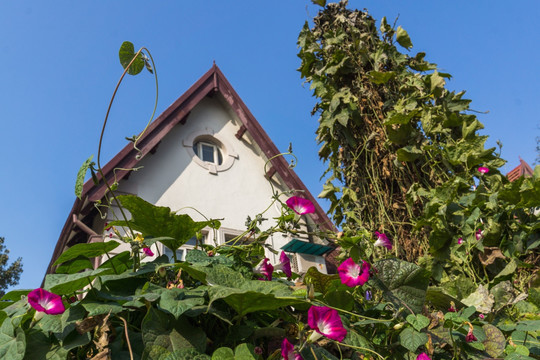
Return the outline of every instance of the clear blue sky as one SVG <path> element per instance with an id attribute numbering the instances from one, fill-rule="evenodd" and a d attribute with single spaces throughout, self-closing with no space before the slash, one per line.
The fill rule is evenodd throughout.
<path id="1" fill-rule="evenodd" d="M 18 288 L 33 288 L 39 286 L 60 232 L 74 201 L 74 182 L 78 168 L 89 155 L 96 154 L 99 132 L 108 101 L 121 71 L 117 56 L 119 46 L 125 40 L 148 47 L 156 60 L 160 85 L 159 114 L 216 62 L 278 147 L 285 150 L 291 141 L 300 161 L 296 171 L 316 196 L 321 190 L 319 179 L 325 167 L 318 159 L 314 133 L 317 121 L 309 115 L 315 100 L 299 78 L 296 37 L 304 22 L 316 14 L 317 8 L 307 0 L 259 1 L 171 1 L 69 1 L 5 0 L 0 3 L 0 76 L 0 133 L 2 137 L 0 160 L 0 236 L 4 236 L 12 259 L 23 256 L 24 272 Z M 479 115 L 493 146 L 498 138 L 503 142 L 503 157 L 510 161 L 501 171 L 507 172 L 517 165 L 519 155 L 532 165 L 535 159 L 536 137 L 540 135 L 538 112 L 540 75 L 539 58 L 540 28 L 538 24 L 540 2 L 456 1 L 350 0 L 350 7 L 367 8 L 378 21 L 385 15 L 392 22 L 399 15 L 397 23 L 408 31 L 414 44 L 412 52 L 425 51 L 428 59 L 454 76 L 448 87 L 466 91 L 474 109 L 488 114 Z M 104 159 L 108 160 L 125 145 L 124 137 L 139 133 L 151 112 L 153 97 L 153 79 L 148 75 L 127 79 L 114 108 L 105 142 Z"/>

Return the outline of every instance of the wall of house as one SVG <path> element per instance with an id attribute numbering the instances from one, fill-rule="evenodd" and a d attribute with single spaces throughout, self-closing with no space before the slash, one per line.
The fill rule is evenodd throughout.
<path id="1" fill-rule="evenodd" d="M 162 140 L 154 154 L 148 154 L 140 163 L 144 168 L 130 174 L 129 178 L 120 182 L 118 190 L 122 193 L 135 194 L 149 202 L 161 206 L 165 206 L 189 215 L 198 222 L 205 219 L 195 211 L 185 207 L 193 207 L 209 218 L 221 219 L 222 231 L 217 234 L 217 243 L 223 243 L 225 233 L 236 234 L 244 230 L 247 215 L 252 217 L 266 209 L 271 202 L 272 189 L 264 174 L 265 157 L 246 131 L 240 141 L 235 135 L 242 124 L 218 97 L 205 99 L 194 108 L 183 125 L 179 124 Z M 212 136 L 220 144 L 226 169 L 222 169 L 202 166 L 203 162 L 195 158 L 191 144 L 198 134 L 208 139 Z M 260 228 L 265 229 L 274 224 L 273 217 L 279 216 L 280 212 L 278 206 L 272 206 L 263 216 L 268 219 Z M 278 234 L 269 240 L 277 250 L 292 238 Z M 274 185 L 277 191 L 285 190 L 276 173 Z M 278 259 L 268 251 L 267 256 L 275 263 Z M 127 245 L 122 245 L 115 252 L 127 250 Z M 108 219 L 115 218 L 110 209 Z M 213 234 L 209 232 L 208 241 L 212 241 Z"/>

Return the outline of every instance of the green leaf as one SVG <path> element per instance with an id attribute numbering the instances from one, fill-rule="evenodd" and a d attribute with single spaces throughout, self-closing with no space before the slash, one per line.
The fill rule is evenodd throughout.
<path id="1" fill-rule="evenodd" d="M 427 334 L 416 331 L 411 328 L 406 328 L 399 334 L 400 344 L 411 352 L 415 352 L 418 347 L 423 345 L 428 342 L 428 338 Z"/>
<path id="2" fill-rule="evenodd" d="M 320 292 L 324 295 L 326 294 L 331 282 L 334 280 L 339 279 L 339 275 L 337 274 L 329 275 L 320 273 L 316 267 L 310 267 L 307 271 L 304 278 L 304 282 L 307 284 L 313 284 L 315 291 Z"/>
<path id="3" fill-rule="evenodd" d="M 506 344 L 505 338 L 503 333 L 495 326 L 490 324 L 485 324 L 482 328 L 486 336 L 486 338 L 483 343 L 485 347 L 485 351 L 493 358 L 499 357 L 504 351 Z"/>
<path id="4" fill-rule="evenodd" d="M 122 44 L 119 50 L 119 59 L 122 66 L 125 69 L 135 57 L 134 45 L 130 41 L 126 41 L 122 43 Z M 141 72 L 145 65 L 142 55 L 139 53 L 129 68 L 127 73 L 131 75 L 136 75 Z"/>
<path id="5" fill-rule="evenodd" d="M 216 349 L 212 355 L 212 360 L 235 360 L 235 358 L 233 350 L 227 347 L 223 347 Z"/>
<path id="6" fill-rule="evenodd" d="M 402 161 L 406 162 L 413 161 L 419 158 L 423 154 L 422 150 L 414 146 L 409 145 L 404 147 L 397 150 L 397 157 L 398 161 Z"/>
<path id="7" fill-rule="evenodd" d="M 99 268 L 105 268 L 112 269 L 118 273 L 122 273 L 131 268 L 130 258 L 131 256 L 130 251 L 124 251 L 117 254 L 100 265 Z"/>
<path id="8" fill-rule="evenodd" d="M 183 317 L 177 320 L 170 316 L 162 312 L 150 307 L 142 322 L 142 328 L 143 340 L 145 347 L 159 346 L 170 351 L 180 350 L 186 348 L 193 348 L 200 352 L 204 352 L 206 348 L 206 335 L 202 329 L 193 326 Z"/>
<path id="9" fill-rule="evenodd" d="M 462 299 L 462 303 L 468 306 L 474 306 L 479 312 L 484 313 L 489 313 L 493 306 L 494 302 L 494 298 L 483 285 L 479 285 L 478 289 L 474 293 L 470 294 L 466 299 Z"/>
<path id="10" fill-rule="evenodd" d="M 93 265 L 88 258 L 84 257 L 77 257 L 77 258 L 66 262 L 57 267 L 58 268 L 54 271 L 58 274 L 70 274 L 77 273 L 83 270 L 89 269 L 93 269 Z"/>
<path id="11" fill-rule="evenodd" d="M 24 331 L 19 327 L 14 329 L 10 322 L 9 326 L 2 326 L 2 330 L 0 333 L 0 359 L 13 360 L 22 360 L 25 354 L 26 346 L 26 339 Z"/>
<path id="12" fill-rule="evenodd" d="M 88 169 L 91 165 L 92 163 L 93 155 L 91 155 L 82 165 L 79 170 L 77 175 L 75 189 L 75 194 L 77 198 L 81 199 L 81 197 L 83 189 L 85 176 Z"/>
<path id="13" fill-rule="evenodd" d="M 396 76 L 396 73 L 392 71 L 385 72 L 373 71 L 369 71 L 368 75 L 371 81 L 376 84 L 385 84 Z"/>
<path id="14" fill-rule="evenodd" d="M 87 317 L 101 315 L 110 313 L 115 314 L 120 312 L 124 310 L 122 306 L 117 303 L 113 302 L 109 302 L 105 303 L 101 302 L 89 302 L 84 301 L 81 304 L 88 313 Z"/>
<path id="15" fill-rule="evenodd" d="M 383 296 L 393 303 L 399 308 L 406 304 L 413 312 L 417 313 L 421 312 L 424 303 L 430 275 L 428 271 L 414 264 L 404 261 L 396 259 L 387 259 L 376 262 L 373 267 L 377 270 L 377 275 L 372 277 L 374 282 L 383 292 Z"/>
<path id="16" fill-rule="evenodd" d="M 233 265 L 233 261 L 230 257 L 218 255 L 219 256 L 208 256 L 206 252 L 201 250 L 193 249 L 187 253 L 185 260 L 187 262 L 194 264 L 194 265 L 205 266 L 212 264 L 222 264 L 226 265 L 231 266 Z"/>
<path id="17" fill-rule="evenodd" d="M 83 258 L 92 258 L 100 256 L 105 254 L 111 251 L 120 245 L 117 241 L 108 241 L 107 242 L 87 243 L 77 244 L 71 247 L 63 253 L 60 256 L 53 265 L 61 264 L 67 261 L 75 259 L 80 257 Z"/>
<path id="18" fill-rule="evenodd" d="M 143 236 L 159 237 L 170 238 L 168 239 L 162 239 L 160 242 L 174 252 L 184 244 L 198 232 L 205 227 L 214 224 L 213 220 L 198 222 L 193 221 L 191 217 L 185 214 L 177 215 L 167 207 L 162 207 L 153 205 L 138 197 L 133 195 L 122 195 L 117 197 L 124 208 L 126 208 L 131 214 L 133 219 L 128 222 L 133 230 L 141 232 Z M 110 224 L 115 225 L 126 226 L 127 224 L 123 221 L 115 221 Z"/>
<path id="19" fill-rule="evenodd" d="M 399 44 L 403 47 L 407 49 L 411 48 L 413 46 L 409 36 L 407 32 L 400 26 L 399 26 L 396 31 L 396 39 Z"/>
<path id="20" fill-rule="evenodd" d="M 324 296 L 325 300 L 330 306 L 338 308 L 344 310 L 348 311 L 352 311 L 355 303 L 353 295 L 349 291 L 339 290 L 334 291 L 330 291 Z"/>
<path id="21" fill-rule="evenodd" d="M 91 283 L 97 275 L 98 275 L 111 270 L 108 269 L 96 269 L 74 274 L 50 274 L 46 276 L 44 287 L 45 289 L 58 295 L 67 295 L 80 290 Z"/>
<path id="22" fill-rule="evenodd" d="M 530 331 L 528 332 L 540 331 L 540 320 L 522 320 L 517 323 L 517 325 L 516 330 L 525 331 L 525 332 Z"/>
<path id="23" fill-rule="evenodd" d="M 422 329 L 426 327 L 430 324 L 430 319 L 420 314 L 417 315 L 409 314 L 406 319 L 408 323 L 410 323 L 417 331 L 421 331 Z"/>
<path id="24" fill-rule="evenodd" d="M 312 3 L 316 5 L 318 5 L 322 7 L 326 6 L 326 0 L 311 0 Z"/>
<path id="25" fill-rule="evenodd" d="M 13 290 L 4 295 L 0 300 L 3 301 L 13 301 L 15 302 L 21 300 L 22 296 L 26 296 L 33 290 L 27 289 L 25 290 Z"/>
<path id="26" fill-rule="evenodd" d="M 245 280 L 236 283 L 235 287 L 229 287 L 218 285 L 211 286 L 208 290 L 208 294 L 210 298 L 209 308 L 215 300 L 222 299 L 237 312 L 240 317 L 246 314 L 259 311 L 272 310 L 287 306 L 299 306 L 306 303 L 305 301 L 291 296 L 291 291 L 287 285 L 276 282 L 253 280 Z"/>
<path id="27" fill-rule="evenodd" d="M 173 288 L 165 291 L 161 294 L 159 306 L 160 308 L 173 315 L 177 319 L 183 314 L 195 306 L 204 304 L 204 292 L 188 291 L 184 289 Z"/>
<path id="28" fill-rule="evenodd" d="M 259 356 L 255 354 L 254 350 L 255 346 L 251 344 L 244 343 L 239 345 L 235 348 L 235 360 L 255 360 L 259 358 Z"/>

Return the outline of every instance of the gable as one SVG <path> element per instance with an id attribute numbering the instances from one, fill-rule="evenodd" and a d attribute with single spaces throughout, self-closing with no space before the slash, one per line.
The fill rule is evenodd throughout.
<path id="1" fill-rule="evenodd" d="M 214 205 L 207 217 L 221 217 L 230 212 L 232 202 L 244 206 L 245 212 L 233 212 L 235 225 L 240 218 L 255 214 L 263 210 L 258 201 L 252 201 L 256 196 L 267 205 L 271 196 L 261 196 L 263 187 L 270 191 L 270 187 L 264 177 L 270 178 L 282 189 L 292 189 L 301 191 L 297 194 L 311 200 L 315 206 L 315 214 L 309 214 L 309 221 L 319 225 L 322 229 L 335 230 L 333 225 L 317 202 L 282 156 L 271 159 L 265 175 L 262 170 L 266 160 L 278 154 L 278 150 L 215 64 L 193 86 L 152 122 L 137 144 L 140 153 L 136 151 L 131 143 L 125 146 L 103 169 L 108 184 L 118 181 L 122 191 L 134 193 L 152 203 L 178 209 L 174 199 L 183 199 L 182 206 L 194 206 L 188 202 L 202 203 L 196 196 L 195 187 L 208 191 L 206 203 Z M 52 271 L 52 264 L 65 248 L 85 240 L 92 227 L 95 214 L 94 202 L 102 199 L 107 190 L 102 181 L 98 186 L 90 180 L 85 183 L 81 200 L 76 199 L 58 240 L 47 272 Z M 217 139 L 221 138 L 234 151 L 230 154 L 237 157 L 230 169 L 212 174 L 210 170 L 197 165 L 189 151 L 192 146 L 188 141 L 191 135 L 206 130 Z M 240 179 L 249 179 L 252 185 L 248 186 Z M 140 167 L 144 168 L 135 172 L 127 170 Z"/>

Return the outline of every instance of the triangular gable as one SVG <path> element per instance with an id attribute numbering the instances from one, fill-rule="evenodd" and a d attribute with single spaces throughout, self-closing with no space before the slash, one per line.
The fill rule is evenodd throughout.
<path id="1" fill-rule="evenodd" d="M 161 140 L 179 123 L 185 122 L 191 110 L 207 96 L 220 96 L 231 108 L 240 120 L 242 124 L 236 136 L 240 139 L 246 131 L 254 140 L 268 159 L 280 153 L 275 145 L 241 99 L 215 63 L 204 75 L 158 117 L 152 122 L 137 144 L 140 153 L 133 148 L 133 144 L 129 143 L 110 161 L 102 168 L 109 185 L 116 179 L 117 182 L 129 176 L 130 170 L 117 170 L 113 173 L 114 169 L 128 169 L 135 168 L 139 162 L 148 154 L 156 150 Z M 81 200 L 77 198 L 63 228 L 55 248 L 46 273 L 52 272 L 52 264 L 64 250 L 68 242 L 70 234 L 75 227 L 85 227 L 79 218 L 88 214 L 93 208 L 93 202 L 102 199 L 107 189 L 106 184 L 95 185 L 91 179 L 84 184 Z M 268 178 L 277 173 L 288 188 L 302 191 L 299 195 L 308 199 L 315 205 L 315 213 L 309 215 L 322 229 L 335 230 L 334 226 L 311 193 L 282 156 L 271 159 L 271 167 L 267 174 Z"/>
<path id="2" fill-rule="evenodd" d="M 530 177 L 533 176 L 533 171 L 531 167 L 524 160 L 520 158 L 520 165 L 519 165 L 507 173 L 507 178 L 508 178 L 510 182 L 512 182 L 516 180 L 522 176 Z"/>

